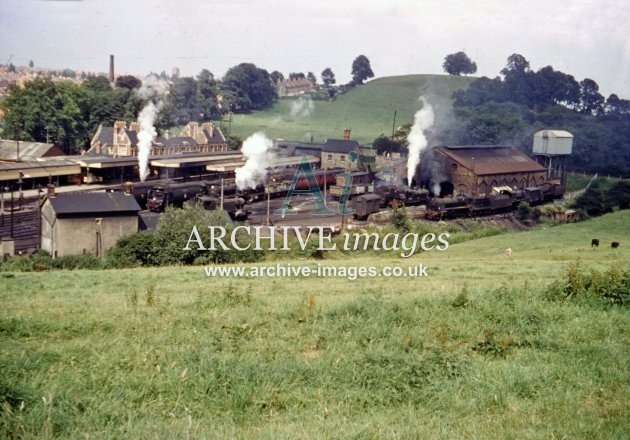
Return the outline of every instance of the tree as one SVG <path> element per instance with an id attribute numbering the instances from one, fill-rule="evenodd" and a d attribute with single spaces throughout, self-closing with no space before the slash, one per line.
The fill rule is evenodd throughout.
<path id="1" fill-rule="evenodd" d="M 198 87 L 197 82 L 193 77 L 181 77 L 174 82 L 171 86 L 168 100 L 172 105 L 173 112 L 171 116 L 171 123 L 174 125 L 182 125 L 194 120 L 198 120 L 199 116 L 202 112 L 197 99 L 197 91 Z"/>
<path id="2" fill-rule="evenodd" d="M 374 74 L 371 68 L 369 59 L 365 55 L 360 55 L 356 57 L 352 64 L 352 81 L 353 85 L 358 85 L 362 84 L 367 79 L 374 77 Z"/>
<path id="3" fill-rule="evenodd" d="M 87 89 L 93 92 L 111 92 L 112 88 L 110 83 L 107 77 L 103 75 L 93 76 L 95 75 L 89 75 L 83 83 L 83 86 Z"/>
<path id="4" fill-rule="evenodd" d="M 612 207 L 617 206 L 621 209 L 630 209 L 630 183 L 623 180 L 619 180 L 606 192 L 605 197 L 606 205 Z"/>
<path id="5" fill-rule="evenodd" d="M 252 110 L 259 110 L 267 107 L 271 105 L 276 97 L 276 91 L 274 86 L 271 81 L 269 73 L 265 70 L 258 67 L 251 63 L 243 63 L 229 69 L 224 77 L 220 87 L 223 95 L 223 99 L 228 107 L 229 111 L 242 112 L 248 112 Z"/>
<path id="6" fill-rule="evenodd" d="M 200 111 L 206 119 L 220 116 L 220 110 L 218 105 L 217 92 L 217 85 L 213 74 L 206 69 L 203 69 L 197 77 L 197 95 L 198 107 Z"/>
<path id="7" fill-rule="evenodd" d="M 477 71 L 477 67 L 476 63 L 471 60 L 463 51 L 461 51 L 453 54 L 447 55 L 443 64 L 443 69 L 450 75 L 455 75 L 459 76 L 462 74 L 473 74 Z"/>
<path id="8" fill-rule="evenodd" d="M 313 72 L 308 72 L 307 77 L 307 79 L 313 83 L 315 85 L 317 83 L 317 79 Z"/>
<path id="9" fill-rule="evenodd" d="M 29 64 L 29 68 L 33 68 L 34 67 L 34 63 L 33 60 L 30 60 L 28 66 Z"/>
<path id="10" fill-rule="evenodd" d="M 391 139 L 383 134 L 382 134 L 373 141 L 372 146 L 375 148 L 378 155 L 382 155 L 387 153 L 400 152 L 402 144 Z"/>
<path id="11" fill-rule="evenodd" d="M 16 68 L 14 64 L 13 63 L 9 63 L 8 68 L 7 68 L 9 72 L 14 73 L 16 72 Z"/>
<path id="12" fill-rule="evenodd" d="M 271 80 L 274 85 L 278 83 L 278 81 L 283 81 L 284 79 L 284 75 L 280 72 L 276 70 L 276 71 L 271 72 L 270 76 Z"/>
<path id="13" fill-rule="evenodd" d="M 131 90 L 140 88 L 142 84 L 141 80 L 131 75 L 123 75 L 118 77 L 117 77 L 115 82 L 115 86 L 121 88 L 125 88 Z"/>
<path id="14" fill-rule="evenodd" d="M 529 71 L 530 66 L 528 61 L 520 54 L 511 54 L 507 60 L 507 64 L 505 68 L 501 70 L 501 74 L 503 74 L 506 78 L 511 75 L 516 75 L 523 74 Z"/>
<path id="15" fill-rule="evenodd" d="M 322 81 L 326 86 L 330 86 L 335 84 L 336 82 L 335 76 L 333 72 L 330 67 L 326 67 L 321 73 L 321 77 Z"/>
<path id="16" fill-rule="evenodd" d="M 289 79 L 292 80 L 299 79 L 303 79 L 307 76 L 304 75 L 304 73 L 298 72 L 291 72 L 289 75 Z"/>
<path id="17" fill-rule="evenodd" d="M 586 114 L 599 115 L 603 113 L 604 103 L 604 97 L 599 92 L 599 88 L 597 83 L 591 79 L 587 78 L 580 82 L 580 104 L 581 112 Z"/>
<path id="18" fill-rule="evenodd" d="M 60 75 L 66 78 L 72 78 L 72 79 L 76 78 L 76 72 L 73 70 L 68 68 L 64 68 Z"/>
<path id="19" fill-rule="evenodd" d="M 53 82 L 50 78 L 40 77 L 26 83 L 21 87 L 17 85 L 9 86 L 7 95 L 0 105 L 4 112 L 5 128 L 4 136 L 16 137 L 17 133 L 15 127 L 18 123 L 20 139 L 44 142 L 47 136 L 67 152 L 84 147 L 88 140 L 86 116 L 89 100 L 89 95 L 83 87 L 68 81 Z"/>
<path id="20" fill-rule="evenodd" d="M 590 216 L 596 216 L 604 214 L 606 210 L 606 208 L 603 202 L 603 194 L 599 189 L 590 187 L 582 195 L 575 200 L 574 204 L 575 208 L 583 210 Z"/>

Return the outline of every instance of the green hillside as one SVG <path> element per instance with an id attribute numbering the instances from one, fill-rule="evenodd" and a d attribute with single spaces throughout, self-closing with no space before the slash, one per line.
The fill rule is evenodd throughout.
<path id="1" fill-rule="evenodd" d="M 453 245 L 445 252 L 426 252 L 407 259 L 374 255 L 329 261 L 291 261 L 292 265 L 377 266 L 413 266 L 421 262 L 429 267 L 427 278 L 258 278 L 207 278 L 202 267 L 134 269 L 110 271 L 56 271 L 44 273 L 0 273 L 0 437 L 5 438 L 493 438 L 625 438 L 630 398 L 629 309 L 584 296 L 567 300 L 550 296 L 549 285 L 560 278 L 572 262 L 580 260 L 580 275 L 630 262 L 630 210 L 580 223 L 505 234 Z M 603 247 L 590 248 L 590 238 L 599 238 Z M 500 254 L 507 245 L 513 249 L 512 259 Z M 608 287 L 616 272 L 608 278 L 594 278 Z M 614 239 L 622 243 L 618 250 L 605 245 Z"/>
<path id="2" fill-rule="evenodd" d="M 342 138 L 344 128 L 348 127 L 352 128 L 352 138 L 363 144 L 371 143 L 379 134 L 391 134 L 394 112 L 397 111 L 396 126 L 412 122 L 414 113 L 419 109 L 418 98 L 422 95 L 428 96 L 438 112 L 443 112 L 451 108 L 451 97 L 454 91 L 468 86 L 475 78 L 440 75 L 409 75 L 378 78 L 354 89 L 334 101 L 312 101 L 312 110 L 309 114 L 293 115 L 290 110 L 300 102 L 295 99 L 282 99 L 275 103 L 270 109 L 246 115 L 234 115 L 230 131 L 244 139 L 253 133 L 262 130 L 270 137 L 296 141 L 307 141 L 322 142 L 328 138 Z M 229 124 L 226 116 L 221 124 L 226 133 Z"/>

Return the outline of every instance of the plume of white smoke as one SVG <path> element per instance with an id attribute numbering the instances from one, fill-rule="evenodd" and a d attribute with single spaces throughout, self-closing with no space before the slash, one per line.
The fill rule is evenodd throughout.
<path id="1" fill-rule="evenodd" d="M 142 99 L 147 100 L 157 97 L 161 97 L 166 95 L 168 93 L 169 85 L 168 81 L 161 79 L 154 75 L 149 75 L 142 80 L 142 84 L 137 93 Z"/>
<path id="2" fill-rule="evenodd" d="M 143 99 L 150 101 L 141 111 L 138 117 L 138 121 L 140 125 L 140 131 L 138 134 L 138 157 L 140 178 L 144 182 L 149 174 L 148 161 L 151 149 L 151 144 L 157 133 L 154 124 L 157 115 L 163 104 L 162 97 L 165 95 L 168 88 L 168 83 L 154 76 L 148 76 L 143 80 L 142 85 L 138 91 L 138 95 Z M 153 100 L 157 100 L 157 104 L 154 104 Z"/>
<path id="3" fill-rule="evenodd" d="M 149 156 L 151 149 L 151 144 L 157 133 L 154 124 L 155 119 L 159 110 L 160 104 L 156 106 L 153 102 L 149 102 L 141 111 L 138 117 L 138 121 L 140 125 L 140 131 L 138 134 L 138 157 L 140 178 L 143 183 L 149 174 L 148 163 Z"/>
<path id="4" fill-rule="evenodd" d="M 423 95 L 419 99 L 422 104 L 422 108 L 415 113 L 414 118 L 414 122 L 408 136 L 408 150 L 407 177 L 408 185 L 410 186 L 420 160 L 420 153 L 426 148 L 428 144 L 425 134 L 426 130 L 433 125 L 434 119 L 434 113 L 433 109 Z"/>
<path id="5" fill-rule="evenodd" d="M 256 132 L 247 138 L 243 143 L 241 150 L 243 155 L 246 159 L 245 165 L 235 170 L 236 178 L 235 177 L 236 184 L 239 189 L 254 188 L 259 184 L 264 183 L 267 173 L 267 168 L 271 165 L 273 158 L 273 151 L 272 153 L 273 142 L 262 132 Z"/>
<path id="6" fill-rule="evenodd" d="M 313 101 L 309 95 L 304 96 L 306 97 L 301 97 L 295 101 L 292 102 L 290 112 L 291 117 L 309 117 L 314 110 L 314 105 Z"/>

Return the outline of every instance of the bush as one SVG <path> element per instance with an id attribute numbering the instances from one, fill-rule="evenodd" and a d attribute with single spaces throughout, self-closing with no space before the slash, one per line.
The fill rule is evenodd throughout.
<path id="1" fill-rule="evenodd" d="M 529 219 L 531 212 L 531 208 L 528 202 L 524 201 L 521 201 L 518 206 L 517 209 L 515 216 L 519 221 L 523 222 Z"/>
<path id="2" fill-rule="evenodd" d="M 605 199 L 606 205 L 612 207 L 617 206 L 621 209 L 630 209 L 630 182 L 621 180 L 615 183 L 605 194 Z"/>
<path id="3" fill-rule="evenodd" d="M 395 204 L 392 207 L 392 213 L 391 220 L 392 218 L 392 223 L 396 229 L 402 232 L 410 232 L 410 225 L 408 216 L 404 206 L 399 206 Z"/>
<path id="4" fill-rule="evenodd" d="M 599 216 L 610 210 L 604 204 L 603 194 L 601 190 L 591 187 L 586 190 L 582 195 L 575 200 L 574 204 L 575 208 L 585 211 L 590 216 Z"/>
<path id="5" fill-rule="evenodd" d="M 549 297 L 553 299 L 590 298 L 600 299 L 609 304 L 622 305 L 626 306 L 630 305 L 630 269 L 621 269 L 615 265 L 606 271 L 600 272 L 593 270 L 588 270 L 582 267 L 578 261 L 569 267 L 562 278 L 551 285 L 548 291 Z"/>
<path id="6" fill-rule="evenodd" d="M 109 265 L 113 267 L 132 267 L 145 265 L 151 265 L 155 264 L 154 251 L 154 237 L 153 233 L 143 232 L 138 232 L 119 239 L 114 247 L 107 252 L 106 257 Z"/>

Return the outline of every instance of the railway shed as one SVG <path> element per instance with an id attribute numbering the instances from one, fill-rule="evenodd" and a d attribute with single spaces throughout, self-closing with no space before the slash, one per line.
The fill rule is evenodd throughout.
<path id="1" fill-rule="evenodd" d="M 437 195 L 441 196 L 452 195 L 465 195 L 469 196 L 490 194 L 495 187 L 507 186 L 513 189 L 521 189 L 537 186 L 546 181 L 547 177 L 546 169 L 521 151 L 513 147 L 489 145 L 479 146 L 441 146 L 430 149 L 421 161 L 422 182 Z"/>
<path id="2" fill-rule="evenodd" d="M 105 251 L 115 245 L 118 239 L 138 231 L 138 213 L 141 208 L 133 197 L 119 192 L 95 192 L 91 193 L 70 193 L 46 196 L 41 206 L 41 248 L 49 252 L 54 257 L 89 253 L 101 257 Z"/>

